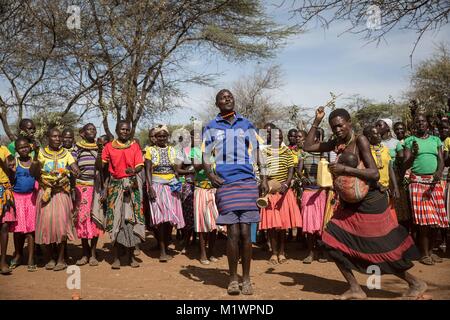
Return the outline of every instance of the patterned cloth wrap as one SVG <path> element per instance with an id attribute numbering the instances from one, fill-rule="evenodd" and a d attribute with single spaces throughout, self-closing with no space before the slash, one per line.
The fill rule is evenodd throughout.
<path id="1" fill-rule="evenodd" d="M 0 184 L 0 223 L 2 217 L 5 213 L 10 211 L 11 208 L 14 208 L 14 197 L 11 184 L 10 183 Z"/>

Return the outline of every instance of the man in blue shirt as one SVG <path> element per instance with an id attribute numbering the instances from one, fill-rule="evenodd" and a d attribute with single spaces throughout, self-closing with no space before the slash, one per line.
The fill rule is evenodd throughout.
<path id="1" fill-rule="evenodd" d="M 206 172 L 213 186 L 217 188 L 216 199 L 219 215 L 215 223 L 219 225 L 226 225 L 228 234 L 227 247 L 227 256 L 229 265 L 230 279 L 227 292 L 231 295 L 243 294 L 250 295 L 254 293 L 250 280 L 250 267 L 252 254 L 251 231 L 251 223 L 259 222 L 259 210 L 255 203 L 259 195 L 253 165 L 256 160 L 259 164 L 258 149 L 259 145 L 258 136 L 252 123 L 234 110 L 235 102 L 232 94 L 228 89 L 220 90 L 216 97 L 216 105 L 220 111 L 217 117 L 204 128 L 203 161 Z M 242 291 L 239 287 L 237 269 L 240 253 L 242 254 L 243 276 Z M 263 174 L 264 179 L 261 184 L 261 193 L 265 195 L 268 190 L 267 180 Z M 212 155 L 216 166 L 214 173 L 211 168 L 211 164 L 207 161 Z"/>

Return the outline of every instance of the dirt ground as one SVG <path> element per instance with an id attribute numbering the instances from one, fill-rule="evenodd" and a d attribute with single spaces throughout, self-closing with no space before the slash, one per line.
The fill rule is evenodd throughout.
<path id="1" fill-rule="evenodd" d="M 306 256 L 305 250 L 298 250 L 299 243 L 289 242 L 287 248 L 287 254 L 289 261 L 285 264 L 272 266 L 268 263 L 269 253 L 254 245 L 252 268 L 252 279 L 255 289 L 254 296 L 227 296 L 226 289 L 228 281 L 227 262 L 225 254 L 225 239 L 217 240 L 217 249 L 220 260 L 207 266 L 201 265 L 198 259 L 198 250 L 196 246 L 190 246 L 187 255 L 182 255 L 177 251 L 171 251 L 175 258 L 167 263 L 159 263 L 158 252 L 150 249 L 156 244 L 153 236 L 149 234 L 138 258 L 142 262 L 140 267 L 136 269 L 124 265 L 120 270 L 111 270 L 111 259 L 109 237 L 104 235 L 99 242 L 98 256 L 101 263 L 98 267 L 81 266 L 81 298 L 86 300 L 95 299 L 105 300 L 116 299 L 144 300 L 167 299 L 220 299 L 245 299 L 322 300 L 331 299 L 347 290 L 347 285 L 333 262 L 321 263 L 315 261 L 310 265 L 304 265 L 301 260 Z M 26 266 L 20 266 L 10 275 L 0 276 L 0 299 L 71 299 L 74 291 L 67 289 L 66 282 L 69 275 L 64 271 L 56 272 L 43 269 L 43 261 L 38 261 L 39 271 L 32 273 L 27 272 Z M 428 293 L 435 299 L 450 299 L 450 254 L 446 252 L 443 263 L 432 266 L 427 266 L 417 263 L 411 272 L 426 281 L 429 287 Z M 408 287 L 405 283 L 390 275 L 382 276 L 381 290 L 369 290 L 366 286 L 368 275 L 358 274 L 357 278 L 370 299 L 400 299 L 401 293 Z M 73 264 L 81 253 L 80 241 L 68 245 L 69 264 Z M 8 250 L 9 260 L 13 252 L 12 237 L 11 235 Z"/>

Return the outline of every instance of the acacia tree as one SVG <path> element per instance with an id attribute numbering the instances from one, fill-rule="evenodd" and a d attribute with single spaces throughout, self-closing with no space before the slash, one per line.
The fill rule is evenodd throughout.
<path id="1" fill-rule="evenodd" d="M 333 23 L 343 21 L 349 21 L 351 26 L 345 31 L 363 35 L 367 40 L 379 42 L 390 32 L 395 29 L 404 30 L 411 30 L 417 33 L 417 37 L 412 49 L 411 56 L 420 40 L 427 31 L 438 31 L 449 22 L 450 6 L 450 1 L 446 0 L 380 0 L 376 1 L 370 0 L 345 0 L 341 1 L 331 0 L 296 0 L 285 3 L 291 3 L 291 12 L 298 22 L 301 27 L 305 27 L 315 22 L 327 28 Z"/>
<path id="2" fill-rule="evenodd" d="M 445 44 L 440 44 L 437 48 L 434 55 L 430 58 L 425 60 L 418 64 L 411 76 L 411 89 L 407 92 L 406 96 L 411 100 L 417 101 L 418 105 L 424 109 L 428 113 L 432 115 L 437 115 L 445 112 L 449 112 L 447 104 L 450 98 L 450 48 Z"/>
<path id="3" fill-rule="evenodd" d="M 101 113 L 106 133 L 112 134 L 108 124 L 108 116 L 112 115 L 117 119 L 124 119 L 131 122 L 133 131 L 137 128 L 139 120 L 144 117 L 153 117 L 159 112 L 167 111 L 174 107 L 173 98 L 183 95 L 182 84 L 188 82 L 202 84 L 210 84 L 213 75 L 195 73 L 187 67 L 189 61 L 195 58 L 205 60 L 215 54 L 220 54 L 232 61 L 241 61 L 253 58 L 271 58 L 286 37 L 294 33 L 297 29 L 290 27 L 280 27 L 265 15 L 263 5 L 255 0 L 173 1 L 161 0 L 143 0 L 132 2 L 103 1 L 89 0 L 89 5 L 85 9 L 90 20 L 83 22 L 82 32 L 75 43 L 81 43 L 85 53 L 81 55 L 73 52 L 75 59 L 80 62 L 75 65 L 81 67 L 79 74 L 102 75 L 106 80 L 95 85 L 95 93 L 90 101 Z M 69 112 L 72 107 L 68 106 L 63 112 Z M 93 57 L 87 61 L 84 57 Z"/>
<path id="4" fill-rule="evenodd" d="M 9 123 L 13 117 L 22 118 L 26 109 L 33 107 L 36 99 L 50 93 L 47 86 L 50 77 L 49 70 L 50 61 L 57 45 L 56 32 L 56 21 L 51 13 L 37 12 L 28 4 L 22 1 L 9 1 L 2 4 L 2 23 L 0 23 L 0 81 L 6 86 L 0 93 L 0 119 L 6 134 L 11 140 L 16 137 Z"/>
<path id="5" fill-rule="evenodd" d="M 98 112 L 102 117 L 106 133 L 111 134 L 108 123 L 109 118 L 130 120 L 134 133 L 141 118 L 148 118 L 175 107 L 173 99 L 183 95 L 182 84 L 188 82 L 210 85 L 213 75 L 197 74 L 188 68 L 188 62 L 195 58 L 207 61 L 216 55 L 221 54 L 232 62 L 256 58 L 263 59 L 272 57 L 288 36 L 296 32 L 298 28 L 278 26 L 265 12 L 263 4 L 256 0 L 214 0 L 210 1 L 190 0 L 138 0 L 134 1 L 92 0 L 80 2 L 81 25 L 79 29 L 71 29 L 65 24 L 69 15 L 66 8 L 74 3 L 68 0 L 54 1 L 48 0 L 7 1 L 0 18 L 5 23 L 1 24 L 0 74 L 10 85 L 2 94 L 1 107 L 1 121 L 11 140 L 14 136 L 9 127 L 8 119 L 22 117 L 27 106 L 32 106 L 40 110 L 55 106 L 51 111 L 60 112 L 60 118 L 73 111 L 81 117 L 90 111 Z"/>

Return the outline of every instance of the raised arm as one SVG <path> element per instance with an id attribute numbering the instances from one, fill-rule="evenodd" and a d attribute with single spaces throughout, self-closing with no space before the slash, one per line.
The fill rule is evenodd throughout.
<path id="1" fill-rule="evenodd" d="M 303 150 L 307 152 L 328 152 L 334 149 L 334 142 L 330 141 L 324 142 L 315 142 L 316 138 L 316 134 L 317 130 L 325 115 L 324 108 L 320 106 L 316 111 L 316 115 L 313 124 L 310 129 L 307 135 L 303 146 Z"/>

